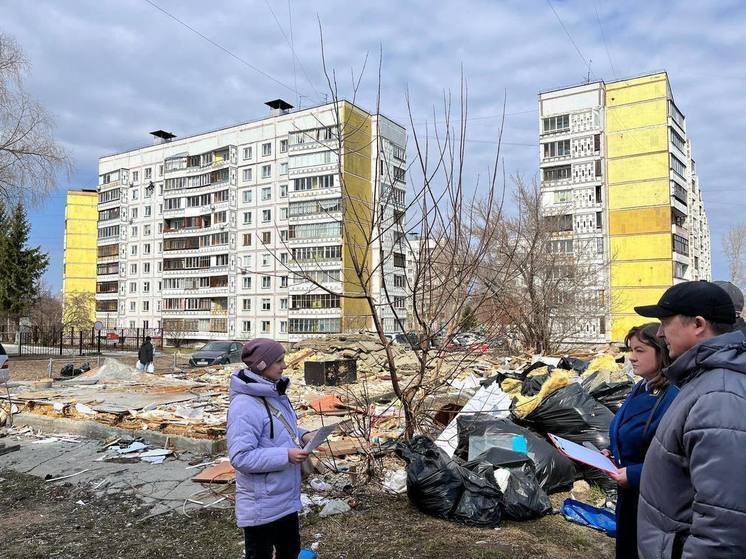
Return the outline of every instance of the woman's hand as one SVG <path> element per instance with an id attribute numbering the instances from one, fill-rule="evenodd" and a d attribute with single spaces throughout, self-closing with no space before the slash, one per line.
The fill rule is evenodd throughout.
<path id="1" fill-rule="evenodd" d="M 300 448 L 288 448 L 288 459 L 289 463 L 294 464 L 300 464 L 308 458 L 309 454 L 308 452 Z"/>
<path id="2" fill-rule="evenodd" d="M 605 449 L 601 450 L 601 452 L 603 455 L 612 460 L 613 460 L 613 456 L 609 449 Z"/>
<path id="3" fill-rule="evenodd" d="M 628 481 L 626 468 L 620 468 L 617 472 L 613 473 L 609 473 L 609 477 L 615 480 L 620 487 L 625 488 L 629 488 L 629 481 Z"/>
<path id="4" fill-rule="evenodd" d="M 306 433 L 301 437 L 301 443 L 306 444 L 313 439 L 314 435 L 315 435 L 316 431 L 310 431 Z"/>

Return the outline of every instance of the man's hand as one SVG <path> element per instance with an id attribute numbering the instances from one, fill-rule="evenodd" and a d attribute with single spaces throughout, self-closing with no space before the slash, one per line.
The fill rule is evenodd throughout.
<path id="1" fill-rule="evenodd" d="M 609 476 L 616 481 L 619 486 L 623 488 L 629 488 L 629 481 L 628 483 L 626 468 L 621 468 L 615 473 L 609 473 Z"/>
<path id="2" fill-rule="evenodd" d="M 301 441 L 304 445 L 311 441 L 315 435 L 316 431 L 310 431 L 306 433 L 301 437 Z"/>
<path id="3" fill-rule="evenodd" d="M 604 449 L 600 451 L 603 455 L 612 460 L 613 460 L 613 456 L 610 451 L 609 449 Z"/>
<path id="4" fill-rule="evenodd" d="M 288 448 L 288 459 L 289 463 L 294 464 L 300 464 L 305 461 L 309 457 L 309 453 L 299 448 Z"/>

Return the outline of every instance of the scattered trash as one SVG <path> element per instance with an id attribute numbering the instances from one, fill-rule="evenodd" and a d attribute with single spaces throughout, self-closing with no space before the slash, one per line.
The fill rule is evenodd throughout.
<path id="1" fill-rule="evenodd" d="M 322 518 L 338 514 L 349 512 L 351 509 L 349 505 L 344 501 L 338 499 L 334 499 L 326 502 L 319 514 Z"/>
<path id="2" fill-rule="evenodd" d="M 135 441 L 128 446 L 124 448 L 117 448 L 117 452 L 120 454 L 125 454 L 137 452 L 146 449 L 147 445 L 139 441 Z"/>
<path id="3" fill-rule="evenodd" d="M 402 469 L 398 470 L 390 470 L 385 473 L 383 487 L 388 491 L 394 494 L 404 494 L 407 489 L 406 482 L 407 484 L 407 474 L 405 470 Z"/>
<path id="4" fill-rule="evenodd" d="M 332 490 L 332 486 L 325 482 L 316 478 L 312 478 L 309 483 L 312 488 L 316 491 L 321 492 L 327 492 Z"/>
<path id="5" fill-rule="evenodd" d="M 67 475 L 57 477 L 53 478 L 49 478 L 45 477 L 45 481 L 48 482 L 52 482 L 61 480 L 71 478 L 84 473 L 90 471 L 90 469 L 85 469 L 75 473 Z"/>

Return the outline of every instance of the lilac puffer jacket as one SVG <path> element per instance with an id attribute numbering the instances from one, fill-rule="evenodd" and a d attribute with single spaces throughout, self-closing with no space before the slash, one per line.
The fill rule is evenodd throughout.
<path id="1" fill-rule="evenodd" d="M 227 439 L 230 461 L 236 472 L 236 510 L 237 526 L 242 527 L 264 525 L 301 509 L 300 495 L 301 477 L 300 465 L 289 464 L 288 449 L 296 446 L 283 424 L 275 417 L 270 418 L 261 397 L 266 398 L 267 403 L 279 411 L 291 426 L 295 427 L 299 440 L 306 431 L 297 427 L 297 419 L 287 396 L 279 394 L 275 384 L 261 376 L 246 369 L 233 373 L 230 383 L 230 404 L 227 417 Z"/>

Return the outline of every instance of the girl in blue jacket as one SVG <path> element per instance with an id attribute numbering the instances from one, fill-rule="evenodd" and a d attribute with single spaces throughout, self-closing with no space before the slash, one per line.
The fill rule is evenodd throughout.
<path id="1" fill-rule="evenodd" d="M 244 530 L 246 559 L 272 559 L 274 551 L 274 559 L 297 559 L 300 549 L 300 538 L 298 512 L 301 508 L 301 465 L 310 455 L 301 448 L 314 435 L 298 427 L 296 415 L 286 394 L 289 379 L 281 374 L 286 367 L 283 346 L 275 341 L 267 339 L 255 339 L 244 345 L 241 357 L 247 368 L 234 372 L 230 382 L 230 403 L 227 419 L 227 439 L 230 461 L 236 471 L 236 517 L 238 526 Z"/>
<path id="2" fill-rule="evenodd" d="M 616 513 L 617 529 L 616 536 L 616 559 L 637 559 L 637 514 L 640 479 L 645 455 L 663 416 L 678 392 L 678 387 L 668 383 L 663 371 L 671 362 L 664 340 L 656 336 L 659 325 L 655 323 L 648 323 L 631 329 L 624 340 L 630 351 L 629 358 L 635 375 L 642 378 L 634 387 L 610 424 L 610 448 L 602 452 L 614 459 L 620 471 L 612 476 L 619 486 Z"/>

